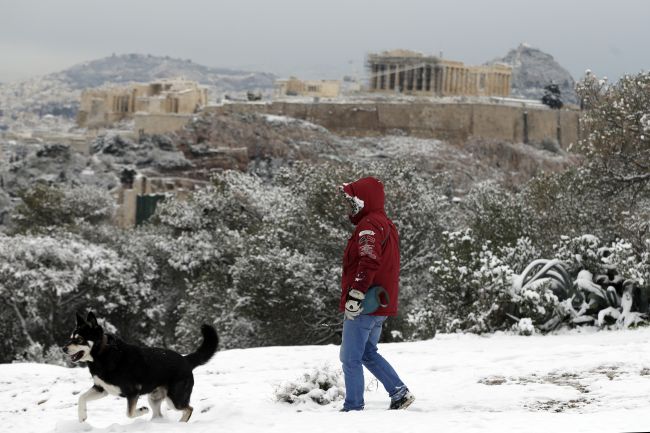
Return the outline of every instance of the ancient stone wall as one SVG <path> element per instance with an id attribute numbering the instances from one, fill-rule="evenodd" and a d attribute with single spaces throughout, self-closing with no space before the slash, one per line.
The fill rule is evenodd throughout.
<path id="1" fill-rule="evenodd" d="M 338 97 L 340 93 L 341 82 L 337 80 L 300 80 L 294 77 L 292 77 L 286 80 L 277 80 L 275 84 L 277 96 L 281 97 L 290 96 L 304 96 L 311 97 L 334 98 Z"/>
<path id="2" fill-rule="evenodd" d="M 386 102 L 356 103 L 320 103 L 275 102 L 263 104 L 228 104 L 205 109 L 225 113 L 232 112 L 265 113 L 293 117 L 321 125 L 340 135 L 359 136 L 377 136 L 386 134 L 403 133 L 423 138 L 435 138 L 455 142 L 463 142 L 473 136 L 516 143 L 523 142 L 540 142 L 544 140 L 557 140 L 562 147 L 566 148 L 579 139 L 579 112 L 574 110 L 552 110 L 544 108 L 510 106 L 506 105 L 469 103 L 416 103 Z"/>
<path id="3" fill-rule="evenodd" d="M 137 133 L 156 134 L 178 131 L 184 127 L 194 115 L 192 114 L 154 114 L 136 113 L 134 116 L 134 128 Z"/>

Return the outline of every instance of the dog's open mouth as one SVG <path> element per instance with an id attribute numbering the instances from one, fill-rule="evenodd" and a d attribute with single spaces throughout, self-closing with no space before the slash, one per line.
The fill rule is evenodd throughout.
<path id="1" fill-rule="evenodd" d="M 84 356 L 85 352 L 83 350 L 78 352 L 77 352 L 70 356 L 71 361 L 73 362 L 77 362 Z"/>

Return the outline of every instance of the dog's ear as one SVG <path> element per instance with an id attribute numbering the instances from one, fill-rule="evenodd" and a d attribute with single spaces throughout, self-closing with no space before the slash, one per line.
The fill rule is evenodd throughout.
<path id="1" fill-rule="evenodd" d="M 78 328 L 83 326 L 86 322 L 84 318 L 77 312 L 76 315 L 76 320 L 77 326 Z"/>
<path id="2" fill-rule="evenodd" d="M 95 328 L 99 327 L 97 320 L 95 316 L 92 311 L 90 312 L 89 312 L 87 316 L 86 321 L 91 328 Z"/>

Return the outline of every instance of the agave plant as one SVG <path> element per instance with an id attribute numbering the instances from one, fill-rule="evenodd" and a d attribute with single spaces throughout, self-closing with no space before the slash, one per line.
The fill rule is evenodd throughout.
<path id="1" fill-rule="evenodd" d="M 575 280 L 571 281 L 563 263 L 558 260 L 541 260 L 532 261 L 526 268 L 522 274 L 513 278 L 513 290 L 517 293 L 521 293 L 528 289 L 533 289 L 541 284 L 550 284 L 553 292 L 561 302 L 553 315 L 544 323 L 537 326 L 541 329 L 546 331 L 556 328 L 565 320 L 576 325 L 580 324 L 593 323 L 603 326 L 613 321 L 617 327 L 625 328 L 644 322 L 646 318 L 645 314 L 632 310 L 636 291 L 635 280 L 625 279 L 618 275 L 614 269 L 606 268 L 606 274 L 594 276 L 591 272 L 585 269 L 579 271 Z"/>
<path id="2" fill-rule="evenodd" d="M 537 289 L 542 286 L 548 284 L 552 292 L 559 300 L 563 300 L 571 298 L 574 292 L 573 288 L 574 286 L 563 264 L 560 260 L 554 260 L 538 259 L 530 263 L 524 270 L 521 275 L 514 275 L 513 280 L 512 289 L 514 294 L 520 295 L 529 290 L 537 292 Z M 561 309 L 554 308 L 554 311 L 549 311 L 544 319 L 544 323 L 537 325 L 541 330 L 546 331 L 552 330 L 558 326 L 566 315 Z M 519 319 L 510 315 L 514 319 Z"/>
<path id="3" fill-rule="evenodd" d="M 606 293 L 609 305 L 598 312 L 598 318 L 597 322 L 600 327 L 606 324 L 606 319 L 610 318 L 616 321 L 617 326 L 625 328 L 645 322 L 645 314 L 631 310 L 634 303 L 635 281 L 627 279 L 622 282 L 622 294 L 619 296 L 614 286 L 608 286 Z"/>
<path id="4" fill-rule="evenodd" d="M 573 285 L 569 276 L 563 264 L 560 260 L 554 260 L 538 259 L 530 263 L 524 270 L 521 275 L 515 276 L 513 280 L 513 291 L 520 293 L 527 289 L 540 284 L 550 282 L 551 288 L 556 296 L 561 300 L 571 297 Z"/>

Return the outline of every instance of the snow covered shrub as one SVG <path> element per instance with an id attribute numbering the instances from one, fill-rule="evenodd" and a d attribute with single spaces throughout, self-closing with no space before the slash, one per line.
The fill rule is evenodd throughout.
<path id="1" fill-rule="evenodd" d="M 509 266 L 515 273 L 522 273 L 528 265 L 533 261 L 537 259 L 541 256 L 541 252 L 539 250 L 528 237 L 522 237 L 517 239 L 515 245 L 507 245 L 499 249 L 499 255 L 505 264 Z"/>
<path id="2" fill-rule="evenodd" d="M 430 268 L 431 278 L 431 286 L 428 293 L 414 313 L 409 316 L 419 336 L 431 333 L 430 327 L 437 327 L 445 331 L 464 330 L 472 332 L 487 332 L 509 327 L 511 323 L 507 317 L 504 308 L 509 302 L 512 271 L 490 249 L 489 243 L 481 245 L 470 230 L 456 232 L 446 232 L 439 251 L 441 259 L 434 261 Z"/>
<path id="3" fill-rule="evenodd" d="M 614 269 L 621 275 L 628 279 L 633 279 L 640 288 L 650 288 L 650 238 L 645 243 L 645 249 L 638 253 L 630 242 L 623 240 L 618 240 L 605 249 L 606 254 L 601 254 L 601 260 L 606 268 Z"/>
<path id="4" fill-rule="evenodd" d="M 304 374 L 296 380 L 284 382 L 277 387 L 274 393 L 277 401 L 284 402 L 292 404 L 297 403 L 314 402 L 320 405 L 326 405 L 345 398 L 345 387 L 341 369 L 332 369 L 329 365 L 325 365 L 319 368 L 316 368 Z"/>
<path id="5" fill-rule="evenodd" d="M 602 245 L 598 237 L 591 235 L 583 235 L 576 237 L 561 236 L 559 245 L 555 245 L 555 258 L 563 262 L 570 274 L 575 275 L 581 270 L 585 269 L 593 274 L 600 273 L 603 265 L 600 253 Z"/>
<path id="6" fill-rule="evenodd" d="M 46 349 L 44 349 L 43 345 L 37 342 L 35 342 L 27 347 L 22 349 L 22 351 L 16 354 L 14 362 L 25 362 L 40 363 L 63 366 L 67 365 L 66 361 L 68 357 L 63 352 L 60 346 L 56 345 L 53 345 Z"/>
<path id="7" fill-rule="evenodd" d="M 521 319 L 514 326 L 513 324 L 513 329 L 520 335 L 529 336 L 535 334 L 535 328 L 533 324 L 532 319 L 526 317 Z"/>
<path id="8" fill-rule="evenodd" d="M 477 238 L 486 241 L 490 241 L 494 248 L 502 247 L 506 245 L 513 244 L 526 233 L 526 213 L 519 198 L 513 193 L 491 182 L 480 185 L 471 192 L 465 201 L 465 205 L 470 215 L 469 226 Z"/>

